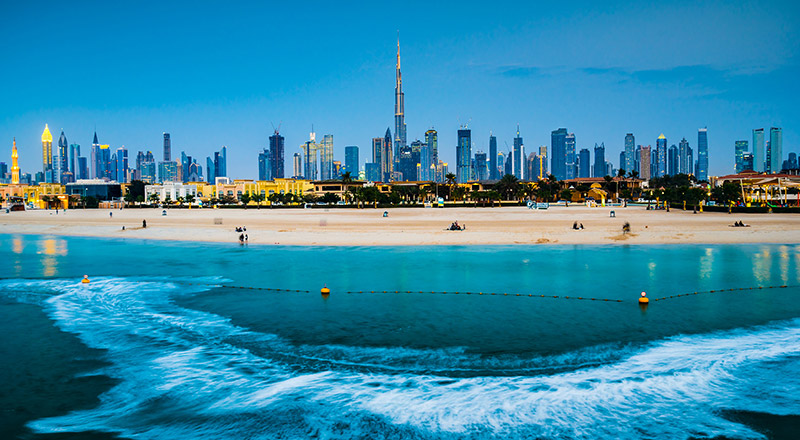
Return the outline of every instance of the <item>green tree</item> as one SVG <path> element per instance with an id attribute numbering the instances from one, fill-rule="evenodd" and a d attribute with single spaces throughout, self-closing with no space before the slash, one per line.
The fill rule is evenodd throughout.
<path id="1" fill-rule="evenodd" d="M 503 200 L 516 200 L 519 192 L 520 187 L 520 183 L 515 176 L 510 174 L 506 174 L 495 184 L 493 189 L 499 193 Z"/>
<path id="2" fill-rule="evenodd" d="M 265 195 L 261 193 L 257 193 L 253 195 L 252 194 L 252 199 L 257 205 L 258 209 L 260 209 L 261 205 L 261 204 L 265 199 Z"/>
<path id="3" fill-rule="evenodd" d="M 197 197 L 193 194 L 187 194 L 185 198 L 185 202 L 191 205 L 195 200 L 196 198 Z"/>
<path id="4" fill-rule="evenodd" d="M 326 193 L 322 196 L 321 200 L 325 203 L 329 205 L 334 204 L 341 200 L 340 196 L 334 193 Z"/>
<path id="5" fill-rule="evenodd" d="M 240 199 L 243 204 L 245 209 L 247 209 L 247 206 L 248 204 L 251 200 L 252 199 L 249 193 L 246 192 L 241 195 Z"/>
<path id="6" fill-rule="evenodd" d="M 154 193 L 153 193 L 148 196 L 148 198 L 150 203 L 153 204 L 157 203 L 158 202 L 160 198 L 158 194 Z"/>

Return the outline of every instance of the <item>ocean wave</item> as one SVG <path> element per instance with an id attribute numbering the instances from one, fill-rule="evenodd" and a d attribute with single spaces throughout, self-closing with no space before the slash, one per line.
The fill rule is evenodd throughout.
<path id="1" fill-rule="evenodd" d="M 518 360 L 506 356 L 483 361 L 464 349 L 424 350 L 330 346 L 295 346 L 273 334 L 263 334 L 233 325 L 226 317 L 176 306 L 173 295 L 208 289 L 161 280 L 145 281 L 107 278 L 83 286 L 62 281 L 20 281 L 3 292 L 49 289 L 54 292 L 44 303 L 45 310 L 62 330 L 74 333 L 90 347 L 106 349 L 111 364 L 102 371 L 120 382 L 101 397 L 98 407 L 33 422 L 29 426 L 41 433 L 94 430 L 116 432 L 135 438 L 557 438 L 582 439 L 609 438 L 683 438 L 697 437 L 764 438 L 760 433 L 722 416 L 728 410 L 751 410 L 781 415 L 800 414 L 800 319 L 757 327 L 694 335 L 681 335 L 639 346 L 601 346 L 555 356 Z M 525 370 L 521 375 L 490 374 L 467 377 L 447 373 L 457 369 L 498 370 L 505 368 Z M 310 358 L 318 367 L 304 370 L 293 364 Z"/>

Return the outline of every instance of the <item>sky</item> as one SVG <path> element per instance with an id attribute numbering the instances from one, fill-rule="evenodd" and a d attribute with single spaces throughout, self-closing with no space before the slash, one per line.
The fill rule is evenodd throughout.
<path id="1" fill-rule="evenodd" d="M 455 170 L 456 131 L 463 123 L 472 129 L 473 151 L 487 151 L 490 131 L 498 137 L 498 151 L 508 151 L 518 123 L 528 152 L 550 144 L 550 132 L 563 126 L 575 134 L 578 148 L 592 148 L 603 141 L 607 157 L 617 167 L 626 132 L 635 134 L 637 144 L 653 146 L 662 132 L 671 146 L 685 137 L 696 152 L 697 128 L 708 127 L 710 175 L 733 173 L 735 140 L 750 140 L 752 128 L 783 127 L 784 157 L 791 151 L 800 153 L 800 84 L 800 1 L 692 1 L 620 2 L 614 1 L 510 2 L 500 0 L 489 2 L 222 2 L 45 2 L 0 1 L 0 145 L 6 145 L 0 159 L 10 164 L 12 138 L 17 137 L 22 172 L 41 171 L 41 134 L 47 122 L 56 140 L 63 128 L 69 142 L 80 144 L 86 157 L 96 128 L 100 143 L 126 147 L 133 158 L 138 150 L 151 150 L 161 161 L 163 132 L 171 133 L 173 157 L 185 151 L 205 167 L 205 157 L 227 145 L 229 177 L 257 178 L 257 158 L 276 126 L 285 137 L 287 175 L 291 173 L 291 156 L 308 137 L 312 124 L 317 135 L 333 134 L 335 159 L 344 161 L 344 146 L 359 145 L 361 164 L 371 160 L 370 141 L 394 126 L 395 54 L 399 31 L 408 143 L 422 137 L 431 126 L 439 132 L 439 156 Z"/>

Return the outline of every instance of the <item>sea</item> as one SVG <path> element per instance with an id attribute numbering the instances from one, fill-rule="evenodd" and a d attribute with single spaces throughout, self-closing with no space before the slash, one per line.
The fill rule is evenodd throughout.
<path id="1" fill-rule="evenodd" d="M 5 234 L 0 239 L 0 439 L 782 439 L 800 439 L 800 246 L 768 244 L 724 245 L 289 247 Z M 642 291 L 651 301 L 645 308 L 637 302 Z"/>

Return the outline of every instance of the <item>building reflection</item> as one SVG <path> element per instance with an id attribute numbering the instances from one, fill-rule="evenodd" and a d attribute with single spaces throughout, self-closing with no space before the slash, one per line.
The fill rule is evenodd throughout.
<path id="1" fill-rule="evenodd" d="M 58 257 L 67 255 L 67 244 L 66 240 L 55 238 L 46 238 L 39 241 L 39 254 L 43 254 L 42 263 L 43 275 L 46 277 L 51 277 L 56 274 L 58 266 Z"/>

